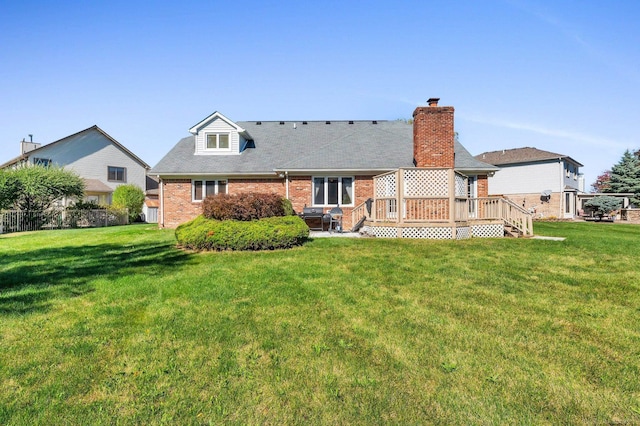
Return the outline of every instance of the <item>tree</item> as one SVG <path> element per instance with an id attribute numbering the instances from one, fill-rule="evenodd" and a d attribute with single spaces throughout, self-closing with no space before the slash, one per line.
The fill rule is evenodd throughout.
<path id="1" fill-rule="evenodd" d="M 7 170 L 0 170 L 0 210 L 7 209 L 13 206 L 19 195 L 20 188 L 20 184 L 15 175 L 11 173 Z"/>
<path id="2" fill-rule="evenodd" d="M 29 165 L 10 170 L 5 171 L 9 179 L 16 179 L 18 187 L 17 193 L 12 204 L 17 209 L 26 211 L 41 212 L 49 209 L 55 201 L 67 197 L 82 197 L 84 193 L 84 181 L 73 171 L 65 170 L 61 167 L 51 166 Z"/>
<path id="3" fill-rule="evenodd" d="M 610 189 L 611 171 L 607 170 L 597 177 L 595 182 L 591 186 L 591 191 L 594 193 L 601 193 L 606 192 Z"/>
<path id="4" fill-rule="evenodd" d="M 602 219 L 603 216 L 608 215 L 612 212 L 620 208 L 622 204 L 622 199 L 611 196 L 598 196 L 584 203 L 585 207 L 593 209 L 595 214 L 598 218 Z"/>
<path id="5" fill-rule="evenodd" d="M 640 205 L 640 160 L 636 154 L 632 154 L 629 150 L 626 150 L 621 159 L 617 164 L 612 167 L 611 172 L 611 177 L 609 183 L 609 188 L 603 192 L 610 193 L 632 193 L 635 195 L 630 198 L 631 202 L 636 205 Z"/>
<path id="6" fill-rule="evenodd" d="M 126 185 L 122 185 L 117 187 L 113 194 L 112 201 L 112 206 L 119 208 L 128 208 L 129 222 L 133 222 L 140 217 L 145 197 L 144 190 L 133 184 L 128 184 Z"/>

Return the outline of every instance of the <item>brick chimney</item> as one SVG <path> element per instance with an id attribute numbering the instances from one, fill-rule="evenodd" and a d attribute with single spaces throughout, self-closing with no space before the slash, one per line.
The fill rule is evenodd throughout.
<path id="1" fill-rule="evenodd" d="M 413 144 L 414 166 L 422 167 L 454 168 L 454 108 L 449 106 L 445 107 L 438 107 L 439 98 L 429 98 L 427 107 L 417 107 L 413 114 Z"/>

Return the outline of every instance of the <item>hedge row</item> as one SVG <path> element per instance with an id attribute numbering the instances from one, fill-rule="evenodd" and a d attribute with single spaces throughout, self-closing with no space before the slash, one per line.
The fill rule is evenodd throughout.
<path id="1" fill-rule="evenodd" d="M 309 228 L 301 218 L 294 216 L 271 217 L 253 221 L 223 220 L 208 219 L 201 215 L 195 219 L 179 226 L 175 232 L 178 244 L 184 248 L 196 250 L 267 250 L 289 248 L 303 244 L 309 234 Z"/>
<path id="2" fill-rule="evenodd" d="M 285 216 L 294 214 L 292 206 L 290 201 L 276 194 L 270 193 L 246 193 L 237 195 L 223 194 L 219 194 L 208 197 L 203 201 L 203 215 L 207 218 L 221 220 L 235 220 L 248 221 L 270 217 L 279 216 Z"/>

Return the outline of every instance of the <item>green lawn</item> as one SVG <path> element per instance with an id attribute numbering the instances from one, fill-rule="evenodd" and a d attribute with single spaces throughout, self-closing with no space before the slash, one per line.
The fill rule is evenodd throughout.
<path id="1" fill-rule="evenodd" d="M 640 424 L 640 226 L 597 223 L 535 223 L 536 234 L 567 237 L 564 242 L 520 239 L 479 239 L 459 241 L 364 239 L 317 239 L 293 250 L 258 252 L 188 253 L 176 249 L 172 231 L 160 231 L 149 225 L 8 235 L 0 237 L 0 424 L 481 424 Z"/>

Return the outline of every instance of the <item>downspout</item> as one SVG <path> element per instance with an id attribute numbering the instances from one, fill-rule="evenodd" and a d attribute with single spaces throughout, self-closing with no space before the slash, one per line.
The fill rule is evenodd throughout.
<path id="1" fill-rule="evenodd" d="M 288 171 L 285 171 L 285 185 L 286 195 L 286 199 L 289 200 L 289 184 Z"/>
<path id="2" fill-rule="evenodd" d="M 158 181 L 159 179 L 160 197 L 160 215 L 159 224 L 161 228 L 164 228 L 164 199 L 163 182 L 161 178 L 157 175 Z"/>

